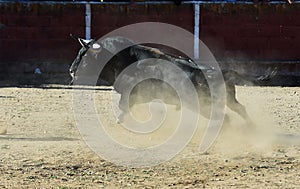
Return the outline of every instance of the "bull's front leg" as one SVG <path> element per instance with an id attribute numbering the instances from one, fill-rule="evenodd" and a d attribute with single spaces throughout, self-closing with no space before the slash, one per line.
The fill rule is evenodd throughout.
<path id="1" fill-rule="evenodd" d="M 126 114 L 128 111 L 128 106 L 125 99 L 124 95 L 121 94 L 121 97 L 119 101 L 119 108 L 121 112 L 118 117 L 117 119 L 117 123 L 119 124 L 124 122 L 124 118 Z"/>
<path id="2" fill-rule="evenodd" d="M 69 85 L 73 85 L 75 78 L 75 73 L 74 72 L 70 72 L 71 79 L 69 83 Z"/>
<path id="3" fill-rule="evenodd" d="M 126 95 L 121 94 L 121 97 L 119 101 L 119 108 L 121 112 L 119 116 L 118 115 L 117 123 L 119 124 L 124 122 L 124 120 L 125 116 L 129 113 L 130 109 L 134 104 L 135 100 L 133 100 L 135 97 L 135 95 L 128 96 Z"/>

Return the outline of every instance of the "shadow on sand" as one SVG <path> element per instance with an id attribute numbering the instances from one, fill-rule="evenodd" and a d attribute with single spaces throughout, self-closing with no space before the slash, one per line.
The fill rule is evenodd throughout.
<path id="1" fill-rule="evenodd" d="M 8 140 L 12 141 L 10 140 L 17 141 L 75 141 L 80 140 L 76 138 L 62 137 L 17 137 L 10 135 L 0 135 L 0 140 Z"/>
<path id="2" fill-rule="evenodd" d="M 109 86 L 97 86 L 79 85 L 49 85 L 45 84 L 47 85 L 14 85 L 0 86 L 0 87 L 5 88 L 30 88 L 47 89 L 54 89 L 61 90 L 59 89 L 72 90 L 88 90 L 105 91 L 112 91 L 113 89 L 113 87 Z M 0 98 L 15 98 L 12 96 L 0 96 Z"/>

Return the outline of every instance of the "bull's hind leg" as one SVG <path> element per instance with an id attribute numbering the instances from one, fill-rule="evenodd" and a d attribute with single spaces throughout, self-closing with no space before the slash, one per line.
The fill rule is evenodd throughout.
<path id="1" fill-rule="evenodd" d="M 227 106 L 232 110 L 239 114 L 246 122 L 249 125 L 254 125 L 253 121 L 252 121 L 247 112 L 244 106 L 237 101 L 236 96 L 235 85 L 230 83 L 231 84 L 226 83 Z"/>

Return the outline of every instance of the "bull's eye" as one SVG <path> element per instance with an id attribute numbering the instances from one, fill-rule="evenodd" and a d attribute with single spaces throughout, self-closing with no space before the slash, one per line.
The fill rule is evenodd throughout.
<path id="1" fill-rule="evenodd" d="M 99 50 L 101 47 L 98 43 L 94 43 L 92 46 L 93 49 L 95 50 Z"/>

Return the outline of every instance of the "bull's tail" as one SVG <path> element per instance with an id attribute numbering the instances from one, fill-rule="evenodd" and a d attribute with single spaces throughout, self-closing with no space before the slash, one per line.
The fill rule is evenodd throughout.
<path id="1" fill-rule="evenodd" d="M 231 82 L 236 84 L 249 85 L 259 84 L 260 82 L 267 81 L 274 77 L 276 75 L 277 71 L 277 67 L 273 68 L 269 67 L 262 76 L 256 77 L 251 76 L 243 74 L 241 74 L 233 70 L 223 71 L 224 80 L 227 81 Z"/>
<path id="2" fill-rule="evenodd" d="M 272 69 L 270 68 L 272 67 L 268 67 L 268 68 L 265 73 L 266 74 L 255 79 L 258 81 L 265 81 L 269 80 L 274 77 L 277 73 L 278 70 L 277 67 L 276 67 Z"/>

